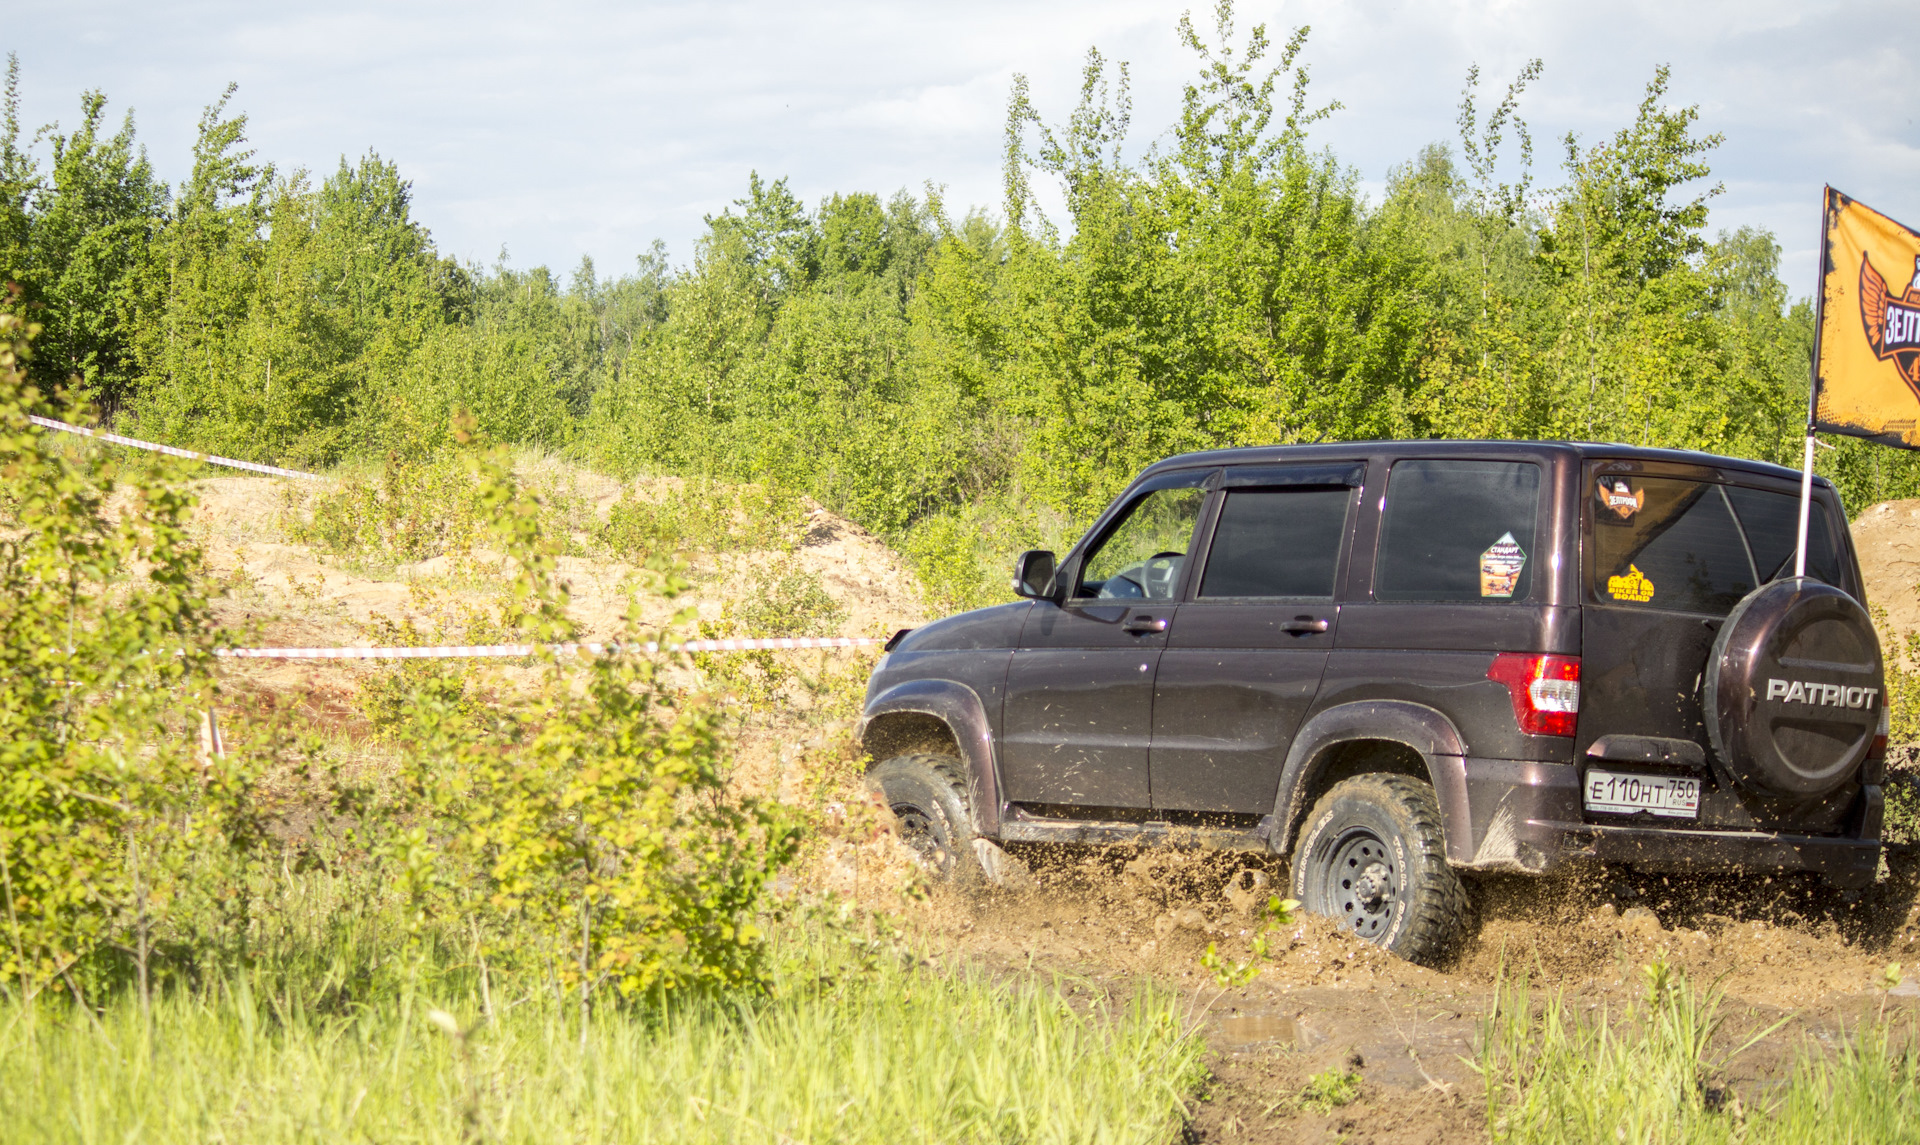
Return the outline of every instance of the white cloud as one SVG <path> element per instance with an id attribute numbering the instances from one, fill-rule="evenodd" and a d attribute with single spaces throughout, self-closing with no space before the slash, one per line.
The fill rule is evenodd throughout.
<path id="1" fill-rule="evenodd" d="M 27 122 L 72 121 L 80 89 L 102 87 L 118 109 L 133 105 L 158 169 L 171 180 L 185 176 L 195 119 L 231 78 L 262 156 L 322 172 L 370 148 L 397 161 L 416 186 L 417 212 L 451 253 L 489 260 L 504 242 L 518 263 L 567 267 L 589 252 L 604 271 L 623 267 L 657 235 L 684 261 L 703 218 L 742 193 L 749 169 L 789 178 L 800 195 L 947 184 L 950 204 L 996 204 L 1006 92 L 1013 72 L 1031 76 L 1036 102 L 1054 119 L 1071 110 L 1086 47 L 1134 65 L 1136 153 L 1171 122 L 1192 61 L 1173 35 L 1178 3 L 813 4 L 417 3 L 242 4 L 226 0 L 161 5 L 82 0 L 10 15 L 3 46 L 21 53 Z M 1373 187 L 1426 142 L 1448 139 L 1466 66 L 1481 64 L 1485 107 L 1529 57 L 1544 57 L 1547 72 L 1522 105 L 1534 131 L 1539 179 L 1557 180 L 1558 139 L 1570 130 L 1591 143 L 1627 123 L 1656 64 L 1673 65 L 1672 103 L 1701 105 L 1703 129 L 1728 136 L 1713 162 L 1728 192 L 1715 202 L 1714 226 L 1766 225 L 1781 238 L 1790 283 L 1809 287 L 1818 189 L 1828 181 L 1897 217 L 1920 223 L 1920 136 L 1910 95 L 1920 38 L 1902 4 L 1750 0 L 1738 3 L 1336 0 L 1330 3 L 1246 3 L 1240 26 L 1267 20 L 1277 40 L 1296 22 L 1315 26 L 1306 54 L 1317 100 L 1339 98 L 1346 108 L 1316 134 Z"/>

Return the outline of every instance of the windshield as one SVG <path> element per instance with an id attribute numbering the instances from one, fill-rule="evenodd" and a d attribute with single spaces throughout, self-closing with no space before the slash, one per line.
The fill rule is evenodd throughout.
<path id="1" fill-rule="evenodd" d="M 1593 542 L 1589 574 L 1590 596 L 1599 602 L 1665 610 L 1723 615 L 1756 586 L 1792 574 L 1799 499 L 1789 494 L 1673 478 L 1646 478 L 1608 474 L 1594 481 Z M 1808 575 L 1836 585 L 1842 584 L 1840 562 L 1827 510 L 1816 500 L 1810 517 Z"/>

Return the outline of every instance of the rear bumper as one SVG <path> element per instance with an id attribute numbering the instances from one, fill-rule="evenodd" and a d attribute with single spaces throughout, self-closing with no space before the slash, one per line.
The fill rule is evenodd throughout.
<path id="1" fill-rule="evenodd" d="M 1880 840 L 1818 836 L 1800 836 L 1763 832 L 1684 830 L 1542 821 L 1526 825 L 1541 839 L 1541 851 L 1556 855 L 1559 863 L 1586 860 L 1624 863 L 1646 871 L 1696 873 L 1769 870 L 1816 872 L 1836 887 L 1855 888 L 1867 885 L 1875 876 L 1881 852 Z"/>
<path id="2" fill-rule="evenodd" d="M 1861 887 L 1874 879 L 1881 853 L 1882 799 L 1879 787 L 1866 786 L 1843 835 L 1798 835 L 1761 831 L 1668 827 L 1643 823 L 1595 823 L 1584 821 L 1579 794 L 1578 768 L 1572 765 L 1453 757 L 1458 772 L 1436 776 L 1447 832 L 1449 862 L 1463 869 L 1539 873 L 1581 862 L 1614 862 L 1657 872 L 1811 871 L 1840 887 Z"/>

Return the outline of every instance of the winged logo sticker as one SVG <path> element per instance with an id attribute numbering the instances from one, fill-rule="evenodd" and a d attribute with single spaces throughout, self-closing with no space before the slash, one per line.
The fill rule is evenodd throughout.
<path id="1" fill-rule="evenodd" d="M 1597 493 L 1602 506 L 1615 514 L 1622 520 L 1630 520 L 1645 504 L 1645 490 L 1635 490 L 1629 481 L 1623 478 L 1601 478 L 1597 488 Z"/>
<path id="2" fill-rule="evenodd" d="M 1861 318 L 1869 345 L 1880 360 L 1893 362 L 1907 383 L 1920 396 L 1920 289 L 1920 257 L 1916 257 L 1914 274 L 1904 292 L 1895 296 L 1884 278 L 1873 267 L 1870 256 L 1862 254 L 1859 297 Z"/>

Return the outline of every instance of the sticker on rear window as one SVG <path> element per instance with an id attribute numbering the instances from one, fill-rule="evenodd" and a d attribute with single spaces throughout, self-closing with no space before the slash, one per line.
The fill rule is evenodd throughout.
<path id="1" fill-rule="evenodd" d="M 1617 601 L 1644 603 L 1652 599 L 1655 592 L 1655 585 L 1635 566 L 1630 563 L 1628 573 L 1624 575 L 1609 576 L 1607 583 L 1607 590 L 1610 596 Z"/>
<path id="2" fill-rule="evenodd" d="M 1645 490 L 1635 490 L 1626 478 L 1601 478 L 1597 488 L 1598 497 L 1603 507 L 1615 514 L 1622 520 L 1630 520 L 1645 505 Z"/>
<path id="3" fill-rule="evenodd" d="M 1526 555 L 1511 532 L 1507 532 L 1480 556 L 1480 595 L 1484 598 L 1511 598 L 1514 594 L 1518 579 L 1525 565 Z"/>

